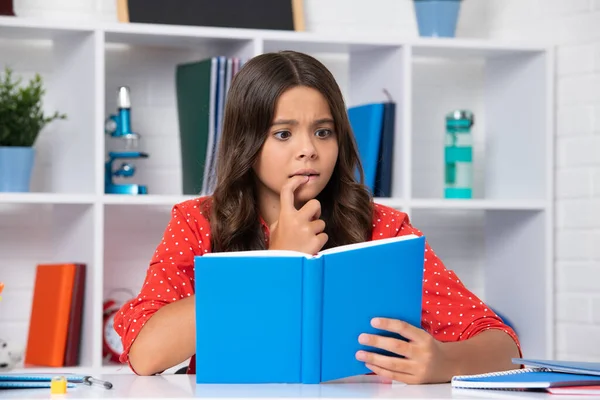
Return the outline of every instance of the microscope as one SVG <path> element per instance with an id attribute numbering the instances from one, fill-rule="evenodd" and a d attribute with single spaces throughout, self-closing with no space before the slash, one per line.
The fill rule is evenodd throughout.
<path id="1" fill-rule="evenodd" d="M 105 163 L 105 193 L 110 194 L 124 194 L 139 195 L 148 193 L 147 186 L 133 183 L 116 183 L 114 179 L 118 177 L 123 178 L 131 178 L 135 174 L 136 168 L 132 161 L 124 162 L 115 167 L 118 160 L 132 160 L 146 158 L 150 156 L 146 153 L 134 150 L 139 144 L 140 135 L 131 131 L 131 109 L 130 92 L 128 87 L 123 86 L 118 89 L 118 114 L 114 115 L 110 115 L 105 124 L 105 131 L 111 138 L 119 141 L 119 147 L 125 149 L 122 151 L 108 151 L 108 159 Z"/>

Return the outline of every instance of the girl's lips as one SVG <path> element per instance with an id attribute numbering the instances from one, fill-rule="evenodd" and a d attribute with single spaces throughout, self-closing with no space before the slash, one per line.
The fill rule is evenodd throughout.
<path id="1" fill-rule="evenodd" d="M 303 175 L 308 176 L 313 176 L 311 175 L 317 176 L 319 175 L 318 171 L 317 171 L 313 169 L 302 169 L 295 171 L 290 177 L 290 178 L 293 176 Z"/>
<path id="2" fill-rule="evenodd" d="M 302 174 L 296 174 L 298 175 L 293 175 L 289 177 L 291 178 L 295 176 L 304 176 L 308 177 L 308 179 L 307 183 L 316 180 L 318 177 L 319 179 L 320 174 L 312 174 L 308 175 Z"/>

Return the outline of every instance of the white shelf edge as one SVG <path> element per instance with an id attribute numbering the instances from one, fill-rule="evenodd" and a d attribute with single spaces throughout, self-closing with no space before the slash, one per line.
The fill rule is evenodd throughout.
<path id="1" fill-rule="evenodd" d="M 106 194 L 102 196 L 101 203 L 108 205 L 145 205 L 172 206 L 181 202 L 198 198 L 202 196 L 172 195 L 154 195 L 150 194 L 146 195 L 128 195 Z"/>
<path id="2" fill-rule="evenodd" d="M 91 194 L 73 194 L 51 193 L 0 193 L 0 204 L 72 204 L 89 205 L 94 204 L 96 200 L 96 196 Z"/>
<path id="3" fill-rule="evenodd" d="M 373 199 L 374 203 L 375 203 L 386 206 L 396 209 L 401 210 L 407 207 L 407 203 L 405 199 L 400 197 L 376 197 Z"/>
<path id="4" fill-rule="evenodd" d="M 138 205 L 173 206 L 179 203 L 201 197 L 188 195 L 128 195 L 104 194 L 99 197 L 94 195 L 78 194 L 36 193 L 0 193 L 0 204 L 69 204 L 90 205 L 98 202 L 105 205 Z M 548 208 L 547 202 L 542 200 L 504 200 L 482 199 L 413 199 L 407 200 L 401 197 L 375 197 L 373 202 L 398 209 L 410 207 L 416 209 L 461 209 L 484 210 L 520 210 L 543 211 Z"/>
<path id="5" fill-rule="evenodd" d="M 31 29 L 50 29 L 60 31 L 72 31 L 77 32 L 77 31 L 90 33 L 94 31 L 94 24 L 82 23 L 70 20 L 63 21 L 59 20 L 52 20 L 33 18 L 6 16 L 0 16 L 0 27 L 30 28 Z"/>
<path id="6" fill-rule="evenodd" d="M 181 36 L 203 38 L 228 39 L 235 40 L 251 40 L 260 36 L 259 31 L 249 29 L 193 26 L 157 24 L 135 23 L 126 23 L 112 22 L 110 23 L 100 23 L 96 25 L 98 30 L 101 30 L 110 35 L 111 33 L 121 34 L 163 36 Z"/>
<path id="7" fill-rule="evenodd" d="M 467 49 L 495 50 L 498 51 L 521 51 L 525 52 L 540 51 L 546 51 L 549 45 L 547 43 L 533 42 L 491 40 L 475 38 L 430 38 L 418 37 L 410 40 L 406 43 L 418 49 L 423 48 Z"/>
<path id="8" fill-rule="evenodd" d="M 476 210 L 508 210 L 541 211 L 545 211 L 548 207 L 547 203 L 543 200 L 539 201 L 535 200 L 502 200 L 480 199 L 413 199 L 408 202 L 412 209 L 453 209 Z"/>
<path id="9" fill-rule="evenodd" d="M 317 44 L 321 43 L 359 45 L 388 46 L 413 46 L 417 49 L 422 48 L 464 49 L 500 51 L 546 51 L 549 45 L 542 43 L 527 43 L 512 41 L 502 41 L 483 39 L 461 38 L 431 38 L 390 35 L 342 35 L 329 33 L 285 31 L 253 29 L 211 27 L 207 26 L 193 26 L 158 24 L 106 22 L 90 22 L 84 23 L 71 20 L 45 20 L 34 18 L 1 16 L 0 21 L 0 27 L 7 27 L 37 29 L 50 29 L 58 31 L 78 31 L 83 32 L 102 31 L 109 35 L 114 34 L 164 36 L 181 36 L 193 38 L 244 40 L 262 39 L 266 41 L 302 42 Z"/>

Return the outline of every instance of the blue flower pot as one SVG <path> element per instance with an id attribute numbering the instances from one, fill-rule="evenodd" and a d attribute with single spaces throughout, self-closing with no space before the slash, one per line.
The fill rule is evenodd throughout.
<path id="1" fill-rule="evenodd" d="M 31 147 L 0 147 L 0 192 L 29 192 L 30 188 L 30 182 L 34 158 L 34 149 Z"/>
<path id="2" fill-rule="evenodd" d="M 456 29 L 460 6 L 460 0 L 414 0 L 419 35 L 425 37 L 454 37 Z"/>

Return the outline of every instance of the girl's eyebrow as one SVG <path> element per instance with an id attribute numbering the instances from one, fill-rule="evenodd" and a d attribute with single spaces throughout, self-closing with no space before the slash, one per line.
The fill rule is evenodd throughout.
<path id="1" fill-rule="evenodd" d="M 273 122 L 271 126 L 280 125 L 297 125 L 299 121 L 295 120 L 286 120 L 280 119 Z M 329 123 L 333 125 L 334 121 L 332 118 L 321 118 L 323 119 L 318 119 L 314 121 L 313 122 L 313 126 L 325 124 Z"/>

